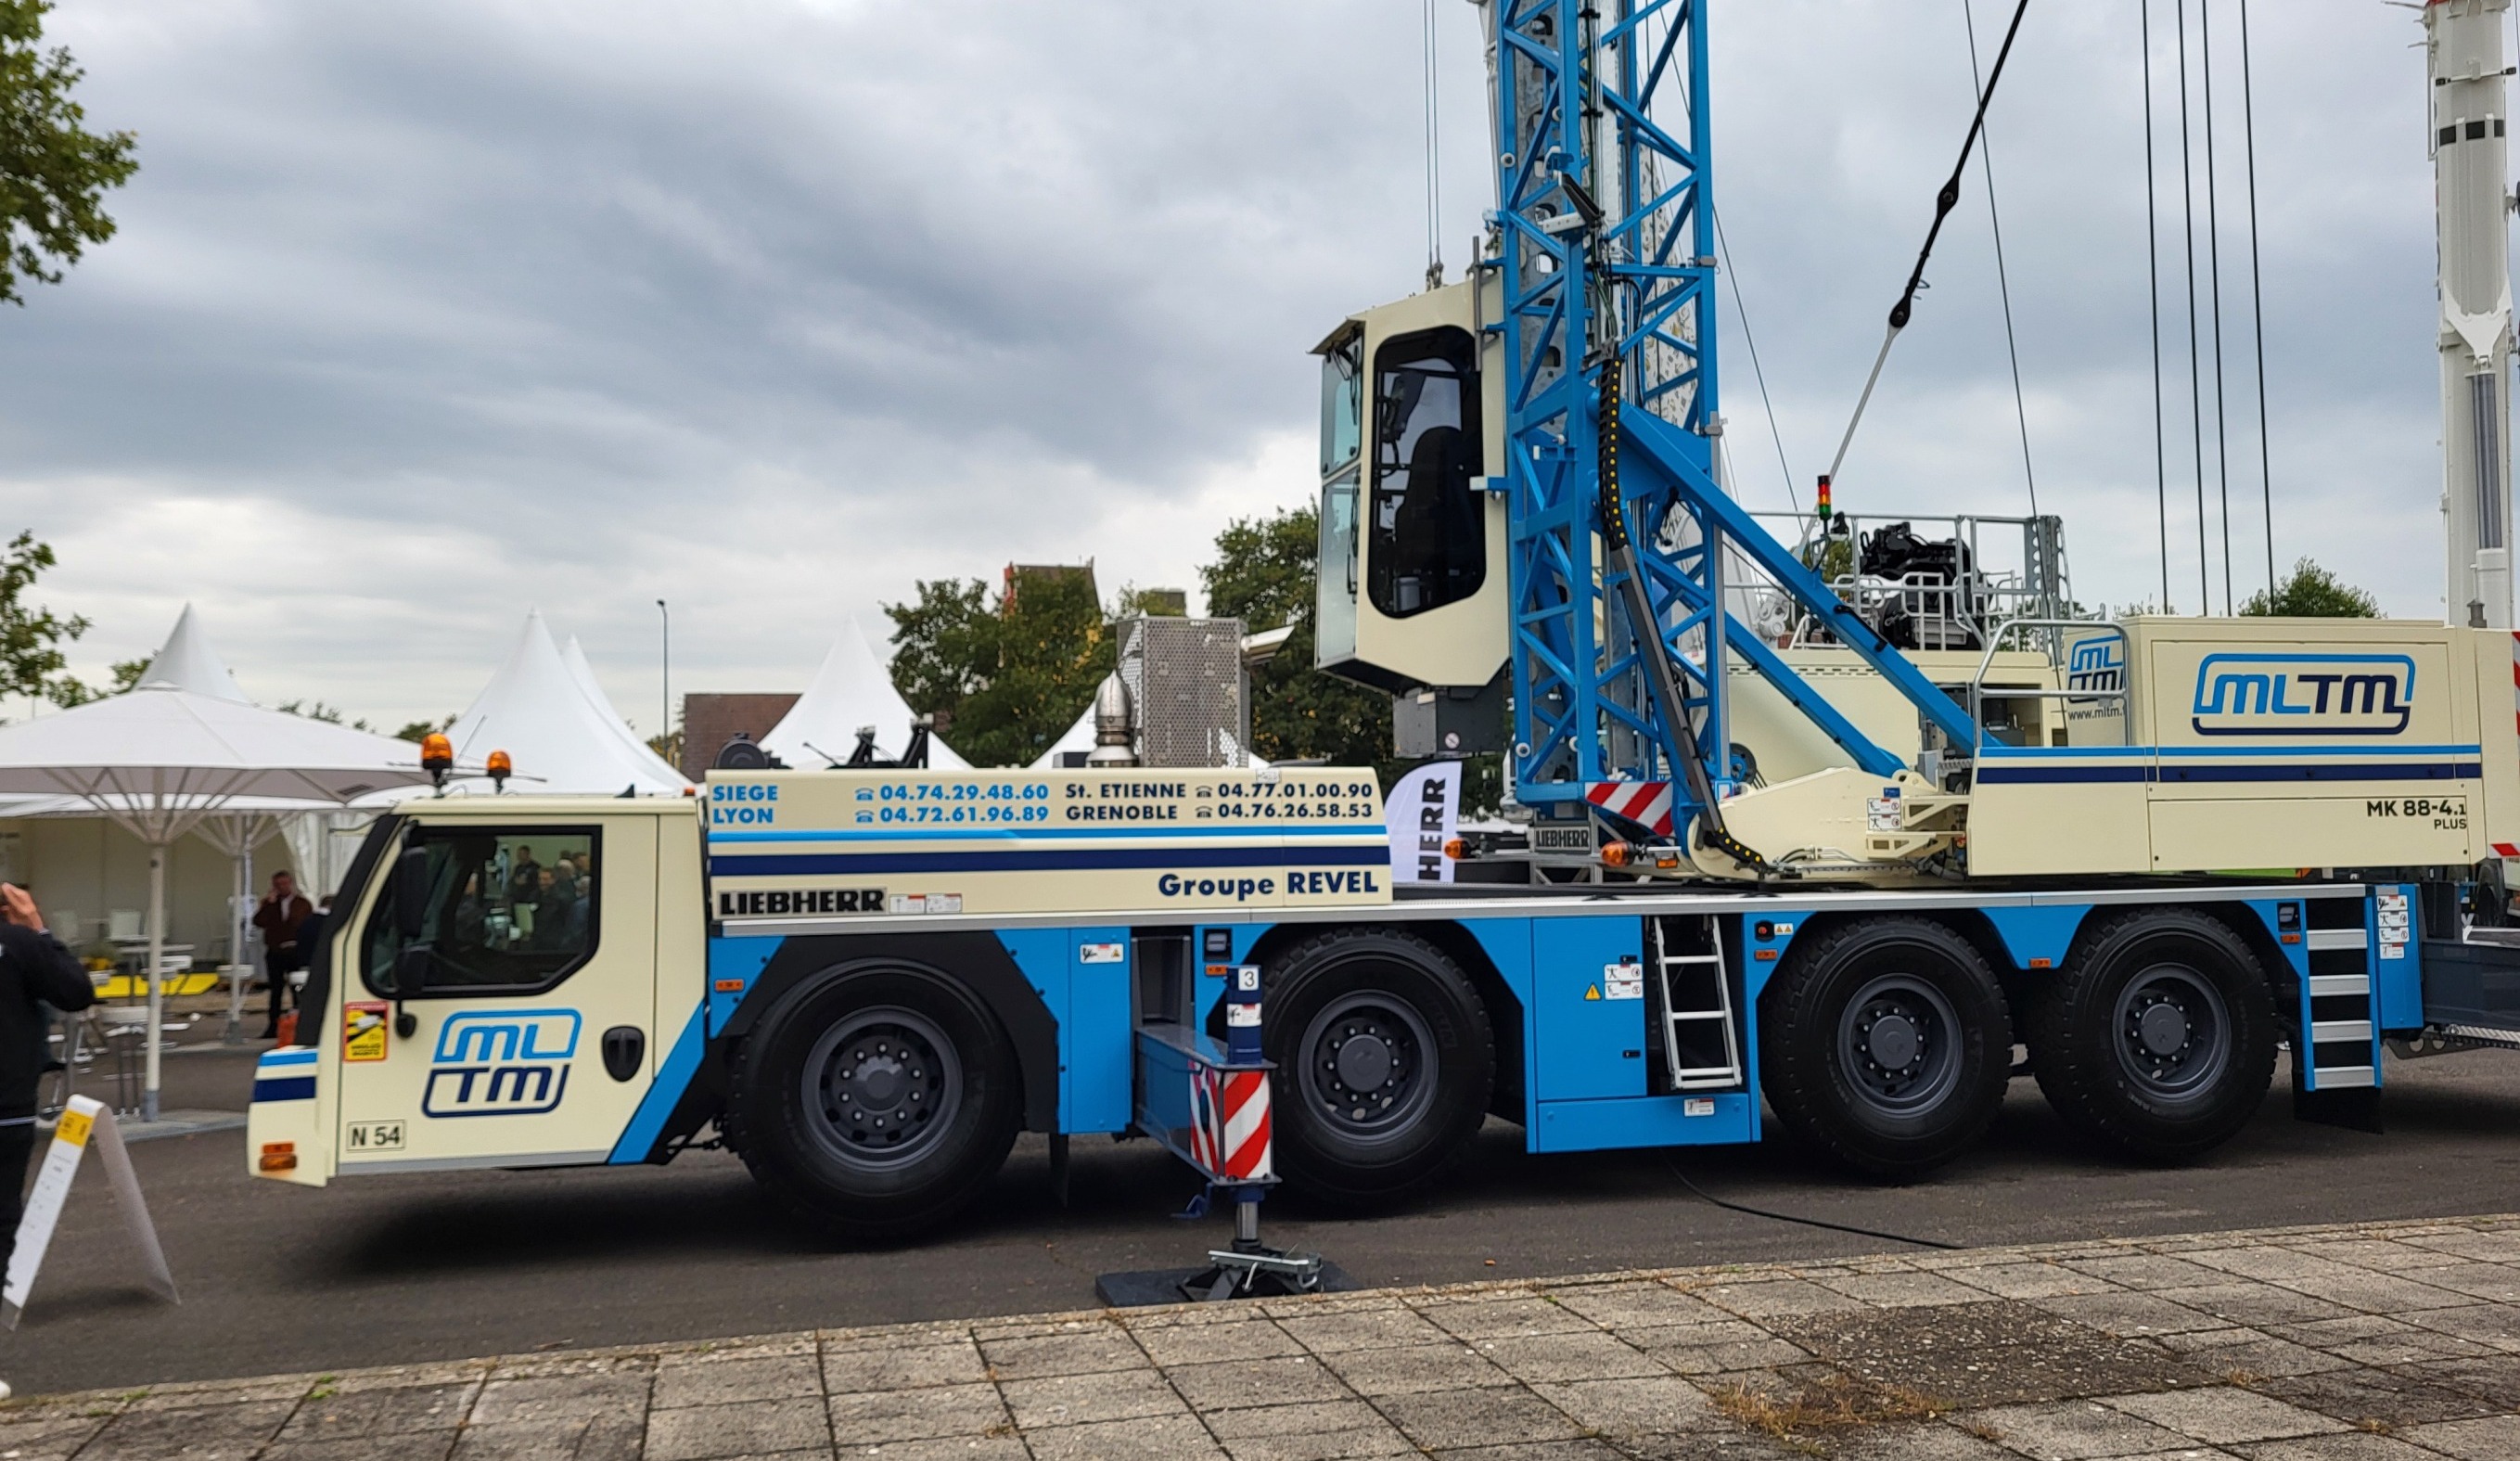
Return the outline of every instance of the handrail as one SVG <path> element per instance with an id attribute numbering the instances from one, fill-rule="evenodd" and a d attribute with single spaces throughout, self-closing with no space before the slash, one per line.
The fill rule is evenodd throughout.
<path id="1" fill-rule="evenodd" d="M 1974 735 L 1972 751 L 1986 744 L 1986 728 L 1983 716 L 1985 677 L 2004 640 L 2011 630 L 2025 628 L 2101 630 L 2114 634 L 2121 645 L 2120 685 L 2115 691 L 2068 687 L 2054 689 L 2005 690 L 2004 699 L 2116 700 L 2121 720 L 2122 744 L 2134 745 L 2131 687 L 2131 642 L 2123 625 L 2107 620 L 2022 617 L 2003 621 L 1988 638 L 1981 659 L 1967 686 L 1967 705 Z"/>

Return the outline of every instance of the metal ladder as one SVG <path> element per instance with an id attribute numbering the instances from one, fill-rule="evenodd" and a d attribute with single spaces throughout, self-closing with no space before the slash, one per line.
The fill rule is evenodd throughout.
<path id="1" fill-rule="evenodd" d="M 1652 917 L 1647 920 L 1648 950 L 1655 967 L 1664 1025 L 1663 1052 L 1670 1088 L 1679 1091 L 1739 1087 L 1744 1078 L 1740 1042 L 1715 915 Z M 1675 933 L 1683 945 L 1695 944 L 1674 952 Z M 1705 1026 L 1714 1026 L 1717 1039 L 1708 1039 Z"/>

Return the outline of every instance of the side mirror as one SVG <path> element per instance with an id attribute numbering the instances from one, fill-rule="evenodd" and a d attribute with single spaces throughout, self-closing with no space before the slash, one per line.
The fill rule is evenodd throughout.
<path id="1" fill-rule="evenodd" d="M 425 944 L 412 944 L 401 949 L 396 956 L 393 968 L 393 993 L 397 999 L 417 996 L 425 992 L 434 961 L 433 949 Z"/>
<path id="2" fill-rule="evenodd" d="M 429 889 L 428 857 L 425 848 L 413 847 L 403 851 L 396 861 L 392 889 L 396 931 L 405 941 L 420 937 L 425 930 Z"/>

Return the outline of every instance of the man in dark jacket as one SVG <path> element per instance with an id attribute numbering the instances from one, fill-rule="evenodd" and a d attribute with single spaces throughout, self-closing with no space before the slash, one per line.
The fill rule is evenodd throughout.
<path id="1" fill-rule="evenodd" d="M 268 986 L 268 1023 L 262 1038 L 277 1038 L 280 1017 L 290 993 L 289 975 L 304 967 L 298 940 L 299 928 L 313 912 L 312 904 L 296 890 L 292 873 L 285 870 L 274 873 L 270 890 L 261 901 L 252 917 L 252 926 L 262 932 Z"/>
<path id="2" fill-rule="evenodd" d="M 46 1020 L 38 1002 L 66 1011 L 85 1010 L 95 999 L 93 982 L 76 959 L 49 933 L 31 896 L 20 888 L 0 882 L 0 1272 L 14 1251 L 26 1172 L 34 1143 L 38 1080 L 49 1056 Z"/>

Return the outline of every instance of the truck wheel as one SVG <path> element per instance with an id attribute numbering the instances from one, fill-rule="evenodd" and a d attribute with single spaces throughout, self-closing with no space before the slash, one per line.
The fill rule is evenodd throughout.
<path id="1" fill-rule="evenodd" d="M 1389 1202 L 1425 1186 L 1463 1149 L 1484 1119 L 1493 1075 L 1492 1035 L 1483 1004 L 1466 976 L 1437 947 L 1414 936 L 1382 930 L 1341 930 L 1307 938 L 1273 963 L 1269 973 L 1264 1048 L 1278 1068 L 1272 1093 L 1276 1166 L 1290 1187 L 1328 1204 L 1353 1207 Z"/>
<path id="2" fill-rule="evenodd" d="M 1920 918 L 1886 916 L 1847 923 L 1795 945 L 1762 999 L 1760 1049 L 1763 1091 L 1795 1135 L 1851 1166 L 1885 1179 L 1911 1179 L 1949 1160 L 1983 1135 L 2000 1106 L 2009 1074 L 2009 1014 L 1996 978 L 1971 943 L 1939 923 Z"/>
<path id="3" fill-rule="evenodd" d="M 2275 1020 L 2267 982 L 2245 943 L 2222 921 L 2185 909 L 2148 909 L 2117 914 L 2087 930 L 2066 969 L 2031 1002 L 2027 1033 L 2039 1085 L 2058 1115 L 2079 1131 L 2124 1153 L 2155 1162 L 2193 1158 L 2227 1140 L 2253 1117 L 2270 1087 L 2275 1052 Z"/>
<path id="4" fill-rule="evenodd" d="M 795 988 L 766 1015 L 738 1057 L 731 1077 L 734 1144 L 756 1177 L 823 1225 L 847 1238 L 884 1238 L 926 1229 L 963 1208 L 1001 1167 L 1015 1134 L 1021 1103 L 1009 1043 L 988 1012 L 954 981 L 915 966 L 886 965 L 834 972 Z"/>

